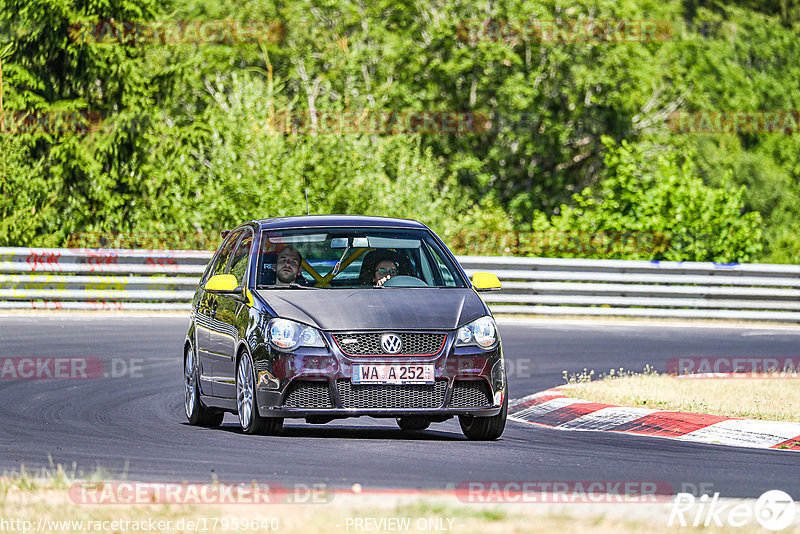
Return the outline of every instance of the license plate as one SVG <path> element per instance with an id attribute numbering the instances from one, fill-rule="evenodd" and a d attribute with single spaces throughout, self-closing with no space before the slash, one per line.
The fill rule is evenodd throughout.
<path id="1" fill-rule="evenodd" d="M 352 366 L 352 383 L 357 384 L 434 384 L 434 366 L 430 364 L 357 364 Z"/>

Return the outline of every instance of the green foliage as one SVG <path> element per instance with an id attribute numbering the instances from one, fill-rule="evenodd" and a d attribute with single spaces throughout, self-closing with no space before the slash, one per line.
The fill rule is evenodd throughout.
<path id="1" fill-rule="evenodd" d="M 307 194 L 311 213 L 352 213 L 417 218 L 446 234 L 455 230 L 462 218 L 470 217 L 469 205 L 457 197 L 452 181 L 445 176 L 428 151 L 420 149 L 419 136 L 387 136 L 318 134 L 290 135 L 270 131 L 270 111 L 281 94 L 260 74 L 241 73 L 215 79 L 207 86 L 213 102 L 198 120 L 205 128 L 199 139 L 185 139 L 180 143 L 174 142 L 181 132 L 170 132 L 160 120 L 145 135 L 155 148 L 140 167 L 147 170 L 136 180 L 148 186 L 141 196 L 146 200 L 132 215 L 135 228 L 145 228 L 157 220 L 165 230 L 176 230 L 187 224 L 205 230 L 229 227 L 246 218 L 305 214 Z M 159 135 L 172 140 L 170 144 L 156 143 Z M 185 148 L 176 153 L 173 148 L 176 144 Z"/>
<path id="2" fill-rule="evenodd" d="M 795 81 L 800 75 L 800 64 L 795 60 L 800 54 L 796 28 L 785 28 L 786 18 L 777 12 L 797 13 L 798 6 L 793 2 L 752 2 L 748 0 L 725 2 L 711 1 L 687 2 L 691 22 L 680 41 L 676 61 L 684 64 L 682 77 L 693 83 L 683 107 L 689 111 L 712 110 L 797 110 L 800 103 L 800 90 Z M 800 136 L 771 133 L 664 135 L 651 132 L 649 138 L 663 144 L 690 148 L 699 174 L 711 187 L 723 187 L 728 183 L 745 186 L 744 202 L 747 209 L 762 213 L 762 230 L 765 240 L 761 262 L 800 263 L 800 247 L 797 237 L 800 196 L 800 165 L 796 156 L 800 149 Z"/>
<path id="3" fill-rule="evenodd" d="M 797 25 L 800 21 L 800 4 L 795 0 L 683 0 L 687 10 L 691 12 L 696 10 L 700 6 L 719 9 L 723 9 L 728 5 L 734 5 L 773 16 L 778 17 L 782 24 L 790 27 Z"/>
<path id="4" fill-rule="evenodd" d="M 530 231 L 619 234 L 637 232 L 650 236 L 646 250 L 563 251 L 567 255 L 800 263 L 800 162 L 800 136 L 754 133 L 687 135 L 668 130 L 664 123 L 672 110 L 790 110 L 800 108 L 800 45 L 796 40 L 797 6 L 788 0 L 685 0 L 681 2 L 566 0 L 482 2 L 397 2 L 233 0 L 0 0 L 0 44 L 4 111 L 43 115 L 78 110 L 102 115 L 103 123 L 85 133 L 54 132 L 0 133 L 2 148 L 0 245 L 63 244 L 75 232 L 211 233 L 247 218 L 304 213 L 306 189 L 311 212 L 365 213 L 418 218 L 470 253 L 462 231 L 488 235 Z M 483 113 L 492 119 L 489 131 L 390 135 L 277 133 L 268 128 L 276 113 L 289 110 L 433 110 Z M 138 43 L 134 45 L 82 42 L 70 33 L 76 23 L 103 21 L 192 20 L 280 21 L 285 31 L 281 39 L 255 43 Z M 469 21 L 504 20 L 664 20 L 672 33 L 656 41 L 515 40 L 498 33 L 469 34 Z"/>
<path id="5" fill-rule="evenodd" d="M 555 230 L 568 230 L 584 235 L 600 232 L 646 237 L 637 241 L 640 246 L 621 255 L 629 259 L 650 259 L 683 261 L 750 262 L 761 252 L 760 217 L 757 212 L 742 214 L 744 187 L 709 188 L 694 174 L 689 162 L 679 164 L 674 153 L 649 153 L 624 141 L 618 146 L 607 136 L 603 140 L 609 150 L 605 157 L 607 177 L 595 186 L 575 195 L 573 206 L 563 206 L 560 214 L 551 218 L 548 224 Z M 589 255 L 602 258 L 603 254 Z M 653 237 L 664 236 L 660 241 Z"/>
<path id="6" fill-rule="evenodd" d="M 46 218 L 52 214 L 52 207 L 58 200 L 58 190 L 50 180 L 35 166 L 29 165 L 25 157 L 26 152 L 17 138 L 0 139 L 1 153 L 0 158 L 0 235 L 4 237 L 0 241 L 8 244 L 29 242 L 34 236 L 42 235 L 46 224 Z M 40 242 L 53 246 L 61 245 L 59 240 L 49 240 L 45 238 Z"/>

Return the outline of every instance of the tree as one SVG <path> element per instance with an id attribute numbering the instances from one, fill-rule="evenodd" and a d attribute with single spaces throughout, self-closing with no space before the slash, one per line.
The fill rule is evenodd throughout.
<path id="1" fill-rule="evenodd" d="M 589 257 L 621 257 L 627 259 L 651 259 L 681 261 L 748 262 L 759 257 L 762 247 L 759 213 L 755 212 L 743 213 L 745 187 L 709 188 L 694 172 L 689 160 L 679 163 L 677 154 L 670 152 L 649 153 L 645 147 L 623 142 L 618 145 L 610 138 L 604 136 L 603 141 L 608 149 L 605 159 L 606 175 L 597 185 L 573 196 L 574 206 L 562 206 L 561 213 L 547 221 L 543 214 L 538 215 L 542 228 L 588 236 L 599 233 L 627 236 L 626 242 L 611 253 L 587 251 Z"/>

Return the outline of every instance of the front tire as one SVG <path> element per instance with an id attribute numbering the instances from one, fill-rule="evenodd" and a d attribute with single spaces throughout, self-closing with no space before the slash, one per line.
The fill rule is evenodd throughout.
<path id="1" fill-rule="evenodd" d="M 507 391 L 504 398 L 501 412 L 497 415 L 488 417 L 459 416 L 459 422 L 463 433 L 469 440 L 482 441 L 497 440 L 502 434 L 506 423 L 508 404 Z"/>
<path id="2" fill-rule="evenodd" d="M 185 412 L 187 419 L 191 425 L 199 426 L 212 427 L 218 426 L 222 423 L 224 416 L 224 412 L 212 411 L 201 404 L 198 383 L 198 371 L 193 350 L 191 347 L 187 347 L 184 358 Z"/>
<path id="3" fill-rule="evenodd" d="M 255 393 L 255 376 L 251 356 L 245 351 L 239 359 L 236 376 L 236 388 L 237 408 L 240 425 L 244 433 L 252 434 L 276 435 L 282 430 L 283 418 L 262 418 L 258 412 Z"/>

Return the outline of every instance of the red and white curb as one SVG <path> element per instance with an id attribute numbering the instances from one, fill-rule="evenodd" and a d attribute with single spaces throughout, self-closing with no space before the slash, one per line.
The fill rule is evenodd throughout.
<path id="1" fill-rule="evenodd" d="M 565 430 L 607 431 L 670 438 L 689 441 L 745 447 L 800 451 L 800 423 L 738 419 L 714 415 L 654 410 L 650 409 L 622 407 L 597 403 L 569 397 L 562 393 L 562 388 L 553 388 L 512 402 L 509 408 L 508 416 L 511 420 Z"/>

